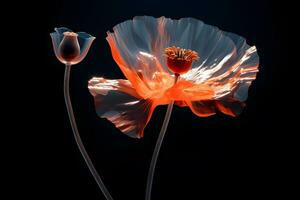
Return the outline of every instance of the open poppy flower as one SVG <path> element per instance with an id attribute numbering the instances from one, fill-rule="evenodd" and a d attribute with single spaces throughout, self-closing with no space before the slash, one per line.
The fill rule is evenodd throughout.
<path id="1" fill-rule="evenodd" d="M 113 57 L 125 76 L 128 80 L 119 79 L 111 80 L 103 78 L 92 78 L 89 82 L 88 88 L 94 97 L 97 112 L 99 116 L 109 120 L 124 133 L 132 137 L 139 138 L 143 137 L 143 131 L 157 105 L 166 105 L 174 101 L 176 105 L 184 107 L 188 106 L 193 113 L 201 117 L 205 117 L 215 114 L 218 110 L 228 115 L 233 116 L 240 114 L 247 96 L 248 89 L 251 83 L 257 76 L 259 60 L 255 46 L 249 46 L 243 38 L 235 34 L 224 32 L 213 26 L 207 25 L 199 20 L 191 18 L 183 18 L 176 21 L 165 17 L 155 18 L 147 16 L 143 16 L 126 21 L 115 26 L 112 33 L 108 32 L 107 40 L 110 46 Z M 181 70 L 173 63 L 174 55 L 192 67 Z M 182 73 L 175 84 L 176 70 Z M 195 51 L 198 55 L 190 54 Z"/>

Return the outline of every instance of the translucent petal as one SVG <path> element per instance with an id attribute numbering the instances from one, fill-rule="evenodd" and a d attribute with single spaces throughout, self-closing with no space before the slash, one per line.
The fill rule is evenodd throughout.
<path id="1" fill-rule="evenodd" d="M 120 67 L 123 73 L 136 89 L 139 94 L 145 98 L 150 97 L 149 93 L 159 87 L 159 91 L 163 93 L 167 89 L 171 86 L 168 81 L 163 84 L 153 80 L 155 73 L 165 73 L 169 74 L 168 70 L 162 62 L 163 60 L 163 49 L 168 45 L 168 41 L 164 39 L 165 34 L 163 33 L 164 29 L 163 18 L 158 19 L 151 17 L 136 17 L 132 20 L 129 20 L 117 25 L 113 29 L 113 33 L 108 33 L 107 39 L 110 45 L 114 59 Z M 152 81 L 152 84 L 146 84 Z"/>
<path id="2" fill-rule="evenodd" d="M 233 63 L 231 63 L 227 69 L 220 73 L 216 73 L 208 80 L 205 82 L 213 88 L 216 94 L 216 99 L 221 99 L 227 96 L 229 96 L 237 100 L 242 101 L 246 101 L 248 88 L 253 80 L 255 80 L 258 69 L 258 58 L 255 47 L 250 47 L 246 44 L 246 49 L 240 49 L 243 53 L 239 60 L 238 60 Z M 240 55 L 240 52 L 235 53 Z"/>
<path id="3" fill-rule="evenodd" d="M 63 35 L 64 32 L 74 32 L 68 28 L 64 27 L 59 27 L 61 28 L 55 28 L 55 30 L 59 35 Z"/>
<path id="4" fill-rule="evenodd" d="M 167 103 L 172 100 L 179 101 L 186 101 L 184 102 L 191 101 L 199 101 L 210 100 L 214 99 L 215 94 L 214 92 L 208 85 L 204 84 L 196 84 L 186 80 L 182 79 L 179 79 L 177 83 L 166 91 L 164 95 L 164 98 L 168 99 Z"/>
<path id="5" fill-rule="evenodd" d="M 204 117 L 210 116 L 215 114 L 216 111 L 214 101 L 187 101 L 187 105 L 189 106 L 193 113 L 197 115 L 197 116 Z"/>
<path id="6" fill-rule="evenodd" d="M 58 51 L 59 47 L 60 44 L 63 38 L 64 37 L 55 32 L 54 32 L 50 34 L 52 41 L 53 49 L 58 60 L 62 61 L 63 59 L 60 55 Z"/>
<path id="7" fill-rule="evenodd" d="M 92 38 L 96 38 L 91 35 L 85 32 L 79 32 L 77 33 L 79 38 L 87 39 Z"/>
<path id="8" fill-rule="evenodd" d="M 223 113 L 234 117 L 235 116 L 239 115 L 242 111 L 245 105 L 245 103 L 237 101 L 227 100 L 224 100 L 220 101 L 215 101 L 215 104 L 219 111 L 221 111 Z"/>
<path id="9" fill-rule="evenodd" d="M 185 105 L 189 106 L 193 113 L 201 117 L 207 117 L 215 114 L 217 110 L 227 115 L 234 116 L 232 117 L 239 115 L 242 111 L 242 110 L 245 105 L 243 102 L 227 100 L 217 101 L 219 100 L 206 100 L 202 101 L 187 101 Z"/>
<path id="10" fill-rule="evenodd" d="M 65 27 L 61 27 L 59 28 L 54 28 L 55 32 L 50 33 L 50 34 L 52 41 L 54 50 L 57 57 L 59 56 L 58 53 L 58 49 L 61 42 L 64 37 L 63 33 L 66 32 L 71 32 L 73 31 Z"/>
<path id="11" fill-rule="evenodd" d="M 94 78 L 89 81 L 89 85 L 88 87 L 91 93 L 94 97 L 96 109 L 97 114 L 101 117 L 106 118 L 113 123 L 118 128 L 124 133 L 130 136 L 130 137 L 139 138 L 143 137 L 145 127 L 149 121 L 155 107 L 155 106 L 152 100 L 146 100 L 140 97 L 132 86 L 128 80 L 109 80 L 102 78 Z"/>
<path id="12" fill-rule="evenodd" d="M 76 60 L 77 63 L 81 62 L 86 56 L 92 44 L 95 39 L 96 38 L 88 34 L 83 32 L 79 32 L 78 35 L 77 39 L 78 39 L 79 44 L 80 48 L 80 55 L 78 59 L 79 60 Z"/>

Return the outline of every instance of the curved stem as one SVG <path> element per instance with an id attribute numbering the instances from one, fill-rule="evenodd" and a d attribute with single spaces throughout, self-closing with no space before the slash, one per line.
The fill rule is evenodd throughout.
<path id="1" fill-rule="evenodd" d="M 104 184 L 96 170 L 84 146 L 80 136 L 78 130 L 75 119 L 71 102 L 70 98 L 69 87 L 69 83 L 70 75 L 71 65 L 66 65 L 65 71 L 64 82 L 64 96 L 67 109 L 72 129 L 74 134 L 75 140 L 80 151 L 88 167 L 99 187 L 103 193 L 107 200 L 113 200 L 113 199 Z"/>
<path id="2" fill-rule="evenodd" d="M 148 175 L 146 189 L 146 194 L 145 199 L 147 200 L 151 200 L 151 196 L 152 186 L 154 175 L 156 165 L 159 153 L 163 140 L 171 115 L 174 103 L 174 101 L 171 101 L 167 108 L 166 114 L 164 119 L 162 127 L 160 131 L 156 145 L 153 153 L 149 170 Z M 179 75 L 175 74 L 175 79 L 174 84 L 177 82 Z"/>

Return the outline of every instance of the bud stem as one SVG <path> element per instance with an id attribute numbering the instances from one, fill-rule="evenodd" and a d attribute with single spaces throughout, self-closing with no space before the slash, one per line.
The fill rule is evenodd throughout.
<path id="1" fill-rule="evenodd" d="M 69 83 L 71 66 L 70 64 L 66 64 L 64 80 L 64 96 L 67 109 L 71 125 L 75 139 L 75 140 L 80 151 L 88 167 L 99 187 L 103 193 L 107 200 L 113 200 L 113 199 L 108 191 L 99 175 L 96 170 L 84 146 L 80 136 L 79 133 L 74 115 L 69 91 Z"/>

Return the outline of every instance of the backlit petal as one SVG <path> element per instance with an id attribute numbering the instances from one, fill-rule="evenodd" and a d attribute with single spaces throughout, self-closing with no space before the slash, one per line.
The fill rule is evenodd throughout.
<path id="1" fill-rule="evenodd" d="M 152 100 L 146 100 L 140 97 L 136 92 L 131 83 L 127 80 L 109 80 L 102 78 L 94 78 L 89 81 L 89 85 L 88 87 L 91 93 L 94 97 L 95 105 L 97 114 L 101 117 L 106 118 L 113 123 L 119 129 L 124 133 L 134 138 L 139 138 L 143 137 L 144 133 L 144 129 L 150 119 L 152 114 L 155 107 Z"/>

